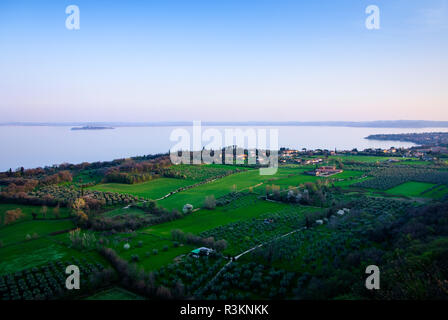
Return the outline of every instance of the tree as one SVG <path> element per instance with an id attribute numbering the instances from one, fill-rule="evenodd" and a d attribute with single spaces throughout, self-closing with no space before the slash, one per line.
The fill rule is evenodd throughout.
<path id="1" fill-rule="evenodd" d="M 21 218 L 25 216 L 20 208 L 16 208 L 18 209 L 10 210 L 6 211 L 5 213 L 3 225 L 7 225 L 11 223 L 12 223 Z"/>
<path id="2" fill-rule="evenodd" d="M 172 230 L 171 231 L 172 239 L 176 241 L 183 242 L 185 241 L 185 235 L 183 231 L 179 229 L 174 229 Z"/>
<path id="3" fill-rule="evenodd" d="M 310 220 L 308 216 L 306 216 L 305 223 L 306 230 L 307 228 L 308 230 L 311 226 Z"/>
<path id="4" fill-rule="evenodd" d="M 42 216 L 45 220 L 48 211 L 48 207 L 46 206 L 42 206 L 42 207 L 40 211 L 42 215 Z"/>
<path id="5" fill-rule="evenodd" d="M 86 202 L 81 198 L 77 198 L 74 202 L 72 206 L 73 212 L 81 221 L 87 221 L 88 219 L 88 217 L 83 210 L 86 208 Z"/>
<path id="6" fill-rule="evenodd" d="M 54 217 L 59 218 L 60 216 L 60 212 L 59 203 L 57 206 L 53 208 L 53 213 Z"/>
<path id="7" fill-rule="evenodd" d="M 228 245 L 226 240 L 222 239 L 215 242 L 215 248 L 216 250 L 222 252 L 220 251 L 224 251 L 227 247 L 227 245 Z"/>
<path id="8" fill-rule="evenodd" d="M 216 205 L 216 200 L 214 196 L 215 195 L 209 195 L 211 196 L 206 196 L 204 203 L 204 208 L 211 210 L 215 209 Z"/>
<path id="9" fill-rule="evenodd" d="M 86 204 L 83 198 L 77 198 L 74 202 L 72 206 L 72 209 L 75 211 L 81 211 L 85 208 Z"/>
<path id="10" fill-rule="evenodd" d="M 155 211 L 156 207 L 156 202 L 153 200 L 149 200 L 144 203 L 144 207 L 146 210 L 147 211 L 151 213 Z"/>
<path id="11" fill-rule="evenodd" d="M 173 292 L 174 296 L 176 299 L 180 299 L 184 298 L 185 287 L 181 279 L 178 279 L 176 282 L 175 287 L 174 285 Z"/>

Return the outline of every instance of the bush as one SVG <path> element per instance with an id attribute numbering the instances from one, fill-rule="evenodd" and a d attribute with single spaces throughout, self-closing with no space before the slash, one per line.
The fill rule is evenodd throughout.
<path id="1" fill-rule="evenodd" d="M 24 217 L 24 215 L 21 209 L 20 208 L 16 208 L 18 209 L 10 210 L 6 211 L 3 224 L 6 225 L 15 222 L 15 221 Z"/>
<path id="2" fill-rule="evenodd" d="M 163 251 L 167 251 L 168 249 L 168 245 L 164 245 L 163 247 Z"/>
<path id="3" fill-rule="evenodd" d="M 158 250 L 157 249 L 153 249 L 153 254 L 156 255 L 158 254 Z"/>
<path id="4" fill-rule="evenodd" d="M 205 198 L 204 204 L 204 208 L 211 210 L 215 209 L 216 205 L 216 200 L 214 196 L 215 195 L 210 195 Z"/>

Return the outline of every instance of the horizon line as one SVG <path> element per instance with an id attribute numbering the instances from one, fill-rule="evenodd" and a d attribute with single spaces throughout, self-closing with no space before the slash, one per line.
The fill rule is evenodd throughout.
<path id="1" fill-rule="evenodd" d="M 226 125 L 243 126 L 253 125 L 264 126 L 326 126 L 349 127 L 367 127 L 414 128 L 437 127 L 448 127 L 448 121 L 442 120 L 382 120 L 360 121 L 352 121 L 335 120 L 331 121 L 202 121 L 200 125 L 209 126 L 222 126 Z M 10 121 L 6 122 L 0 122 L 0 126 L 80 126 L 105 125 L 119 127 L 155 127 L 178 126 L 191 126 L 194 121 L 157 121 L 153 122 L 117 121 L 56 121 L 52 122 L 38 121 Z"/>

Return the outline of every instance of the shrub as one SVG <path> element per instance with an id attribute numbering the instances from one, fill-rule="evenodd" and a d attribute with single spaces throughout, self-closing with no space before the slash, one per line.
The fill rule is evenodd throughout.
<path id="1" fill-rule="evenodd" d="M 172 239 L 176 241 L 183 242 L 185 241 L 185 235 L 183 231 L 179 229 L 174 229 L 170 231 L 172 232 L 171 233 Z"/>
<path id="2" fill-rule="evenodd" d="M 227 241 L 223 239 L 216 241 L 214 245 L 216 250 L 219 251 L 224 251 L 227 247 Z"/>
<path id="3" fill-rule="evenodd" d="M 163 251 L 167 251 L 168 249 L 168 245 L 164 245 L 163 247 Z"/>
<path id="4" fill-rule="evenodd" d="M 216 200 L 214 196 L 215 195 L 210 195 L 205 198 L 204 204 L 204 208 L 211 210 L 215 209 L 216 205 Z"/>
<path id="5" fill-rule="evenodd" d="M 4 225 L 7 225 L 14 222 L 19 219 L 24 217 L 24 215 L 21 209 L 20 208 L 16 208 L 18 209 L 10 210 L 6 211 L 5 214 L 4 221 Z"/>
<path id="6" fill-rule="evenodd" d="M 156 255 L 158 254 L 158 250 L 157 249 L 153 249 L 153 254 Z"/>

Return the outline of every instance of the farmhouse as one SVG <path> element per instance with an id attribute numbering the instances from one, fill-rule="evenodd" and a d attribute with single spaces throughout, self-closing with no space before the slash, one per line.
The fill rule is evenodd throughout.
<path id="1" fill-rule="evenodd" d="M 307 174 L 317 176 L 330 176 L 339 173 L 343 172 L 343 170 L 341 169 L 336 169 L 336 167 L 334 166 L 323 166 L 319 168 L 318 168 L 313 171 L 306 172 Z"/>
<path id="2" fill-rule="evenodd" d="M 307 160 L 306 159 L 305 164 L 316 164 L 324 161 L 323 160 L 322 158 L 315 158 L 313 159 Z"/>
<path id="3" fill-rule="evenodd" d="M 207 256 L 215 250 L 205 247 L 201 247 L 196 249 L 195 249 L 190 252 L 190 254 L 194 257 Z"/>

